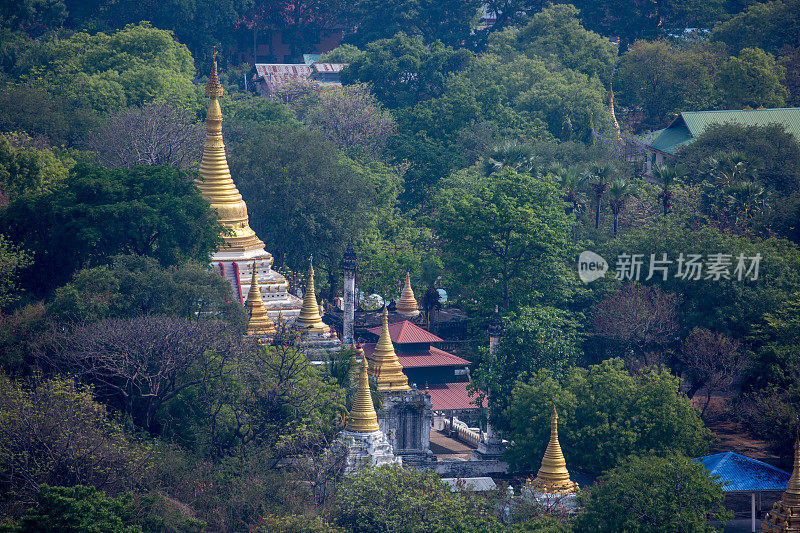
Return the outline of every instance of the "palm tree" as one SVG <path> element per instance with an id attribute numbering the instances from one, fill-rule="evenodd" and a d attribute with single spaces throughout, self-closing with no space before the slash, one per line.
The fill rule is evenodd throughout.
<path id="1" fill-rule="evenodd" d="M 531 145 L 516 142 L 518 141 L 506 141 L 492 148 L 488 153 L 484 163 L 484 171 L 487 176 L 502 169 L 507 167 L 512 168 L 518 172 L 528 173 L 534 171 L 534 159 Z"/>
<path id="2" fill-rule="evenodd" d="M 666 215 L 671 211 L 672 199 L 674 195 L 672 188 L 683 175 L 683 170 L 681 166 L 672 167 L 664 165 L 657 165 L 653 170 L 653 176 L 662 189 L 658 196 L 662 200 L 663 212 Z"/>
<path id="3" fill-rule="evenodd" d="M 702 172 L 713 179 L 719 187 L 724 188 L 730 187 L 736 182 L 745 180 L 750 178 L 752 168 L 747 158 L 743 153 L 734 151 L 719 155 L 717 158 L 711 157 L 704 160 L 702 166 Z"/>
<path id="4" fill-rule="evenodd" d="M 612 182 L 608 190 L 609 204 L 614 217 L 613 230 L 613 234 L 616 238 L 618 231 L 618 224 L 619 216 L 625 205 L 631 197 L 635 195 L 636 191 L 636 184 L 632 182 L 622 179 L 617 179 Z"/>
<path id="5" fill-rule="evenodd" d="M 614 170 L 610 165 L 593 165 L 587 173 L 586 180 L 595 200 L 596 206 L 595 229 L 599 229 L 599 221 L 601 209 L 601 203 L 611 183 Z"/>
<path id="6" fill-rule="evenodd" d="M 735 223 L 740 222 L 739 214 L 743 215 L 741 221 L 745 223 L 759 212 L 765 208 L 766 192 L 764 187 L 752 181 L 744 181 L 732 184 L 726 191 L 729 205 L 736 214 Z"/>
<path id="7" fill-rule="evenodd" d="M 574 214 L 577 220 L 582 205 L 585 200 L 585 195 L 583 191 L 585 185 L 586 177 L 572 168 L 568 169 L 559 164 L 553 164 L 548 169 L 548 173 L 556 178 L 560 183 L 562 191 L 562 198 L 566 204 L 565 210 L 566 214 Z"/>

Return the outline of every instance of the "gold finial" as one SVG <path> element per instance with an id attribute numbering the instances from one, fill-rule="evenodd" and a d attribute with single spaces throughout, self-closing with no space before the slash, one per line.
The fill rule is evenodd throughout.
<path id="1" fill-rule="evenodd" d="M 800 504 L 800 440 L 796 439 L 794 445 L 793 469 L 792 474 L 787 484 L 787 488 L 784 494 L 783 500 L 791 504 L 796 505 Z"/>
<path id="2" fill-rule="evenodd" d="M 248 292 L 246 305 L 249 315 L 247 335 L 270 336 L 275 335 L 276 329 L 275 325 L 269 317 L 263 303 L 257 277 L 257 264 L 254 259 L 252 270 L 251 284 Z"/>
<path id="3" fill-rule="evenodd" d="M 397 304 L 396 311 L 398 313 L 407 316 L 416 316 L 420 314 L 417 301 L 416 300 L 411 286 L 410 273 L 407 271 L 406 276 L 405 284 L 402 290 L 400 299 Z"/>
<path id="4" fill-rule="evenodd" d="M 558 438 L 558 415 L 554 405 L 551 417 L 551 436 L 539 470 L 535 479 L 529 482 L 530 488 L 535 492 L 545 493 L 566 494 L 576 492 L 579 487 L 570 478 Z"/>
<path id="5" fill-rule="evenodd" d="M 208 81 L 205 87 L 205 96 L 212 98 L 218 98 L 223 95 L 224 91 L 218 76 L 216 56 L 218 55 L 216 50 L 213 55 L 213 67 Z"/>
<path id="6" fill-rule="evenodd" d="M 354 340 L 351 346 L 352 353 L 351 351 L 350 363 L 349 378 L 350 387 L 353 387 L 357 385 L 358 373 L 358 365 L 359 363 L 356 356 L 358 349 Z M 361 350 L 362 358 L 363 356 L 363 350 Z"/>
<path id="7" fill-rule="evenodd" d="M 313 263 L 313 255 L 310 261 L 305 292 L 301 309 L 295 325 L 300 329 L 311 330 L 315 332 L 329 332 L 331 328 L 322 322 L 315 292 L 315 285 Z"/>
<path id="8" fill-rule="evenodd" d="M 403 372 L 403 368 L 395 352 L 390 336 L 388 326 L 388 310 L 384 304 L 382 315 L 382 330 L 369 363 L 369 368 L 370 374 L 377 380 L 377 386 L 379 391 L 398 391 L 409 390 L 408 380 Z"/>
<path id="9" fill-rule="evenodd" d="M 379 428 L 369 387 L 369 380 L 367 368 L 368 364 L 366 358 L 362 358 L 358 381 L 358 387 L 346 425 L 346 430 L 354 432 L 364 433 L 378 431 Z"/>
<path id="10" fill-rule="evenodd" d="M 217 212 L 221 223 L 228 232 L 223 236 L 225 251 L 236 251 L 263 250 L 264 244 L 250 227 L 247 207 L 233 181 L 228 166 L 222 132 L 222 114 L 218 98 L 222 95 L 222 88 L 217 73 L 215 60 L 212 72 L 206 87 L 206 95 L 210 97 L 206 118 L 206 137 L 199 172 L 201 178 L 194 181 L 203 196 Z M 272 256 L 266 254 L 268 260 Z"/>

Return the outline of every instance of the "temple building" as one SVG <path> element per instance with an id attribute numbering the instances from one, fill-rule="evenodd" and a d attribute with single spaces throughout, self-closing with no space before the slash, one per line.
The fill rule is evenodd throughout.
<path id="1" fill-rule="evenodd" d="M 392 446 L 379 426 L 370 391 L 366 358 L 362 358 L 358 378 L 358 386 L 347 421 L 345 429 L 341 432 L 338 438 L 338 444 L 344 447 L 345 451 L 344 474 L 353 474 L 365 467 L 372 467 L 387 464 L 397 464 L 402 465 L 402 459 L 394 455 Z"/>
<path id="2" fill-rule="evenodd" d="M 396 312 L 401 315 L 409 317 L 417 317 L 420 313 L 417 302 L 416 300 L 411 286 L 410 273 L 407 272 L 404 286 L 402 290 L 400 298 L 396 306 Z"/>
<path id="3" fill-rule="evenodd" d="M 761 524 L 762 532 L 769 533 L 779 533 L 800 532 L 800 440 L 796 440 L 794 447 L 794 458 L 792 474 L 780 500 L 774 504 L 772 510 L 768 512 Z"/>
<path id="4" fill-rule="evenodd" d="M 218 213 L 220 221 L 228 233 L 222 237 L 225 244 L 212 255 L 212 266 L 219 269 L 220 273 L 231 282 L 235 296 L 244 306 L 244 295 L 249 293 L 253 270 L 258 281 L 263 306 L 273 319 L 281 312 L 286 319 L 294 319 L 300 311 L 300 299 L 286 292 L 288 285 L 284 277 L 272 270 L 273 257 L 264 249 L 264 244 L 250 227 L 247 207 L 232 179 L 226 157 L 222 133 L 222 116 L 219 99 L 224 93 L 219 79 L 215 60 L 213 70 L 205 88 L 205 95 L 210 98 L 207 110 L 206 123 L 206 137 L 199 171 L 201 178 L 195 182 L 202 195 Z"/>
<path id="5" fill-rule="evenodd" d="M 246 307 L 248 312 L 248 317 L 247 335 L 258 338 L 260 342 L 268 343 L 272 341 L 276 332 L 276 327 L 273 321 L 269 317 L 265 308 L 261 297 L 259 285 L 256 280 L 257 272 L 255 261 L 252 268 L 251 281 L 246 303 Z"/>
<path id="6" fill-rule="evenodd" d="M 565 459 L 558 438 L 558 414 L 554 406 L 551 417 L 551 436 L 539 469 L 536 478 L 527 482 L 525 487 L 536 500 L 554 503 L 566 508 L 573 508 L 577 506 L 575 494 L 579 489 L 578 485 L 570 479 L 570 475 L 567 469 Z"/>
<path id="7" fill-rule="evenodd" d="M 307 351 L 312 361 L 320 362 L 324 360 L 323 356 L 327 353 L 341 350 L 342 343 L 328 325 L 323 322 L 320 313 L 320 307 L 316 298 L 313 263 L 310 261 L 302 307 L 294 324 L 294 328 L 299 335 L 301 343 Z"/>

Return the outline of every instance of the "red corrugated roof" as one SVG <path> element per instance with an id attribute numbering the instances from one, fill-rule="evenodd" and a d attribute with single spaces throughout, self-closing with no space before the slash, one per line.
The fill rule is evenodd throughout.
<path id="1" fill-rule="evenodd" d="M 393 343 L 403 344 L 410 343 L 422 343 L 443 342 L 443 339 L 438 337 L 408 321 L 406 320 L 400 322 L 389 324 L 388 327 L 391 339 Z M 371 328 L 367 331 L 376 335 L 380 335 L 383 327 L 377 327 Z"/>
<path id="2" fill-rule="evenodd" d="M 425 391 L 430 397 L 432 402 L 432 409 L 435 411 L 465 409 L 477 409 L 476 405 L 471 403 L 478 395 L 470 395 L 466 389 L 468 382 L 460 382 L 458 383 L 449 383 L 429 386 Z M 485 398 L 483 401 L 483 407 L 487 406 Z"/>
<path id="3" fill-rule="evenodd" d="M 397 353 L 399 361 L 404 368 L 436 367 L 441 366 L 458 366 L 463 367 L 471 364 L 471 362 L 459 357 L 434 347 L 430 347 L 430 352 Z M 375 347 L 375 343 L 368 343 L 363 345 L 364 352 L 368 359 L 371 357 Z"/>

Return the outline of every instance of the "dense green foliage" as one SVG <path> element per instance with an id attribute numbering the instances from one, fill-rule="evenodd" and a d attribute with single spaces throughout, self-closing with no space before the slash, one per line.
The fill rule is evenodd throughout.
<path id="1" fill-rule="evenodd" d="M 361 531 L 568 531 L 632 530 L 710 531 L 706 518 L 722 518 L 719 487 L 686 458 L 703 453 L 713 439 L 689 399 L 710 425 L 721 416 L 735 418 L 785 456 L 800 408 L 800 341 L 800 143 L 779 126 L 714 125 L 645 178 L 642 146 L 681 111 L 796 105 L 800 102 L 800 47 L 796 0 L 755 3 L 743 0 L 588 1 L 492 0 L 385 0 L 164 0 L 27 0 L 0 3 L 0 469 L 0 522 L 31 531 L 55 524 L 63 530 L 220 531 L 330 532 Z M 230 170 L 248 206 L 249 220 L 294 291 L 303 287 L 308 258 L 313 253 L 318 294 L 328 302 L 340 295 L 342 252 L 351 240 L 359 258 L 358 293 L 397 300 L 399 280 L 409 271 L 425 322 L 473 362 L 470 389 L 488 396 L 491 423 L 512 443 L 507 456 L 518 470 L 536 470 L 549 435 L 548 417 L 554 404 L 561 414 L 561 440 L 570 470 L 600 476 L 598 486 L 585 488 L 583 515 L 555 517 L 502 489 L 479 496 L 451 492 L 433 474 L 387 467 L 344 479 L 334 437 L 343 426 L 348 402 L 349 350 L 332 356 L 330 365 L 310 366 L 303 344 L 283 330 L 280 343 L 260 345 L 240 336 L 246 315 L 224 278 L 205 268 L 224 231 L 192 183 L 202 141 L 206 79 L 214 51 L 225 95 L 220 99 Z M 279 88 L 276 100 L 254 94 L 254 63 L 292 61 L 330 46 L 342 36 L 345 42 L 322 60 L 347 63 L 340 88 L 306 83 Z M 695 280 L 674 276 L 680 254 L 731 254 L 731 278 Z M 590 249 L 610 260 L 607 278 L 583 285 L 576 275 L 575 256 Z M 496 353 L 485 352 L 485 325 L 495 304 L 507 329 Z M 613 280 L 615 260 L 622 253 L 643 255 L 639 280 Z M 760 258 L 759 279 L 737 278 L 738 255 Z M 648 276 L 648 260 L 666 253 L 672 262 L 670 276 Z"/>
<path id="2" fill-rule="evenodd" d="M 672 531 L 717 532 L 721 530 L 710 524 L 710 520 L 726 521 L 733 515 L 723 507 L 723 489 L 703 465 L 685 456 L 671 454 L 663 457 L 647 455 L 640 455 L 629 458 L 604 474 L 596 485 L 581 496 L 586 507 L 575 522 L 575 531 L 604 532 L 629 531 L 638 533 Z"/>
<path id="3" fill-rule="evenodd" d="M 624 370 L 622 359 L 611 359 L 587 368 L 572 367 L 561 380 L 545 369 L 517 382 L 504 417 L 515 443 L 508 451 L 508 457 L 515 465 L 529 469 L 537 469 L 550 435 L 549 417 L 554 405 L 559 411 L 559 439 L 570 468 L 596 475 L 612 467 L 629 455 L 656 452 L 665 453 L 677 451 L 689 456 L 703 455 L 712 437 L 700 420 L 688 399 L 679 390 L 680 380 L 663 368 L 652 368 L 635 375 Z"/>
<path id="4" fill-rule="evenodd" d="M 346 482 L 341 488 L 336 500 L 338 524 L 355 533 L 391 532 L 395 531 L 407 533 L 434 531 L 450 532 L 491 531 L 497 528 L 484 501 L 459 493 L 451 493 L 450 488 L 439 480 L 438 475 L 392 466 L 384 466 L 365 470 Z"/>
<path id="5" fill-rule="evenodd" d="M 23 243 L 34 255 L 34 263 L 25 272 L 22 286 L 38 296 L 47 294 L 70 279 L 79 268 L 102 265 L 113 255 L 122 253 L 152 256 L 166 267 L 191 258 L 204 263 L 220 241 L 221 226 L 215 221 L 216 217 L 187 176 L 178 170 L 164 167 L 137 167 L 133 169 L 111 170 L 80 164 L 73 167 L 57 189 L 28 195 L 13 202 L 0 213 L 0 224 L 6 228 L 8 238 L 17 243 Z"/>

